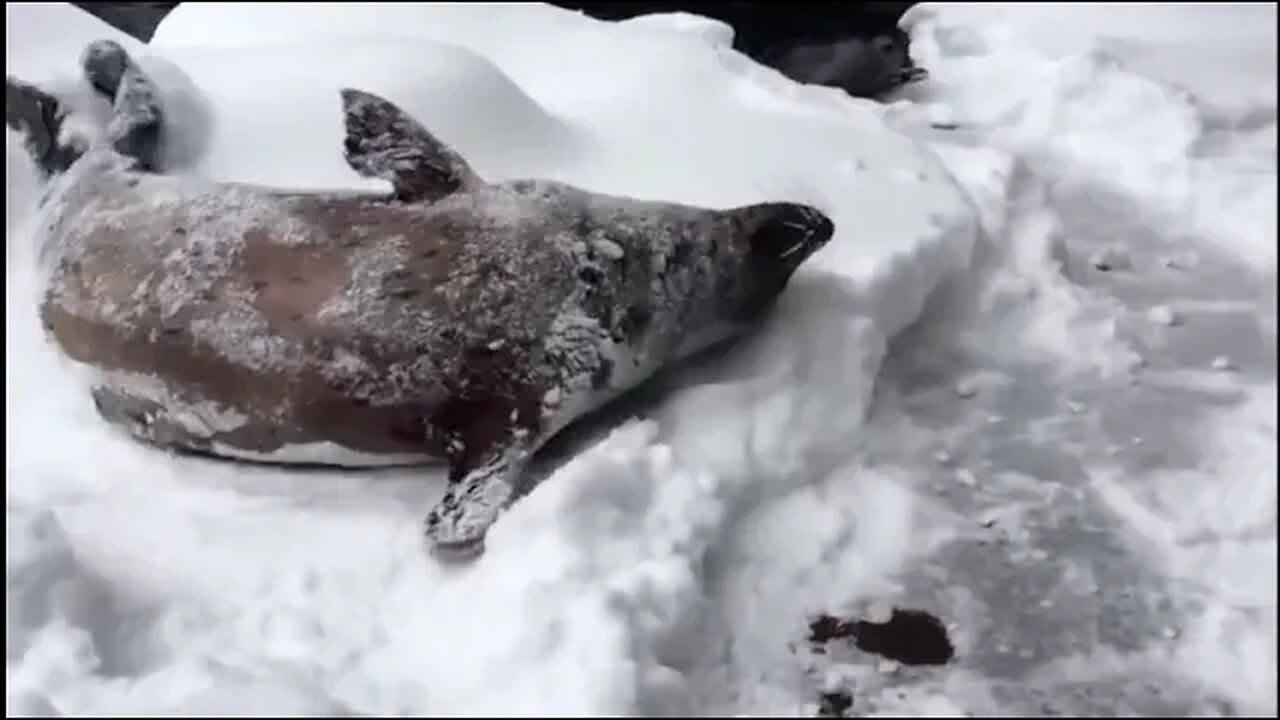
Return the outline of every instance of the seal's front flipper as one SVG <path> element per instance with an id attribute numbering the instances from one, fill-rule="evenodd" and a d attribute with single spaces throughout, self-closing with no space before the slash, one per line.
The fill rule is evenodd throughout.
<path id="1" fill-rule="evenodd" d="M 451 482 L 444 496 L 428 514 L 425 521 L 425 536 L 432 555 L 445 561 L 462 561 L 477 557 L 484 552 L 484 541 L 488 531 L 511 500 L 514 493 L 514 477 L 524 469 L 525 461 L 517 457 L 508 457 L 506 453 L 499 453 L 455 482 Z M 516 450 L 511 453 L 518 456 L 521 452 Z"/>
<path id="2" fill-rule="evenodd" d="M 25 148 L 41 173 L 46 179 L 66 171 L 84 152 L 85 146 L 64 142 L 61 136 L 63 124 L 68 111 L 56 98 L 33 85 L 22 81 L 12 76 L 6 76 L 6 125 L 22 135 Z"/>
<path id="3" fill-rule="evenodd" d="M 392 183 L 397 199 L 405 201 L 436 201 L 466 187 L 483 183 L 460 155 L 436 138 L 409 115 L 390 102 L 376 95 L 353 89 L 342 89 L 341 93 L 345 126 L 344 156 L 349 165 L 361 175 L 386 180 Z"/>
<path id="4" fill-rule="evenodd" d="M 496 447 L 472 468 L 459 471 L 460 465 L 453 465 L 449 486 L 444 496 L 428 514 L 425 521 L 425 536 L 431 553 L 440 559 L 454 561 L 471 559 L 483 553 L 486 534 L 513 497 L 517 477 L 523 472 L 531 453 L 523 442 L 513 440 Z"/>
<path id="5" fill-rule="evenodd" d="M 532 456 L 533 429 L 524 425 L 513 404 L 505 401 L 481 402 L 458 401 L 433 423 L 432 431 L 448 458 L 450 469 L 448 489 L 436 506 L 431 509 L 425 520 L 425 538 L 431 554 L 443 560 L 464 560 L 473 558 L 483 553 L 485 536 L 490 528 L 513 499 L 517 483 Z"/>

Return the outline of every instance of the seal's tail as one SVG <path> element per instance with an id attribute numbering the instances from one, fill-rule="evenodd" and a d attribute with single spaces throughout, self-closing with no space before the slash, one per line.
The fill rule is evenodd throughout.
<path id="1" fill-rule="evenodd" d="M 22 135 L 25 148 L 42 174 L 47 179 L 65 172 L 84 152 L 84 148 L 63 137 L 62 128 L 67 115 L 67 109 L 58 99 L 34 86 L 11 76 L 6 76 L 6 125 Z"/>

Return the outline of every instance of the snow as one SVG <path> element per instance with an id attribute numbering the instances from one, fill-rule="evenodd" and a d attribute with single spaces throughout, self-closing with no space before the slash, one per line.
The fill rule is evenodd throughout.
<path id="1" fill-rule="evenodd" d="M 811 714 L 819 692 L 844 689 L 858 714 L 1272 713 L 1276 712 L 1276 19 L 1274 6 L 918 6 L 907 15 L 916 60 L 932 77 L 889 106 L 796 85 L 730 51 L 725 27 L 679 14 L 610 25 L 541 5 L 301 5 L 184 4 L 161 24 L 141 61 L 160 83 L 175 126 L 168 162 L 204 178 L 311 188 L 371 187 L 342 162 L 339 87 L 354 86 L 399 102 L 490 179 L 545 176 L 599 191 L 723 207 L 766 199 L 812 202 L 833 217 L 837 237 L 801 270 L 771 319 L 742 347 L 689 367 L 575 432 L 548 453 L 547 477 L 493 527 L 484 557 L 465 567 L 437 566 L 420 550 L 420 517 L 444 488 L 439 470 L 296 471 L 167 457 L 104 428 L 76 374 L 43 337 L 35 313 L 32 169 L 7 133 L 7 709 L 12 713 Z M 946 623 L 959 655 L 951 666 L 911 668 L 859 653 L 809 654 L 804 623 L 817 612 L 884 615 L 892 604 L 932 611 Z M 6 5 L 9 71 L 71 94 L 75 60 L 89 40 L 119 35 L 68 5 Z M 1124 271 L 1098 271 L 1094 258 L 1124 257 Z M 1231 373 L 1213 371 L 1214 358 L 1230 357 Z"/>
<path id="2" fill-rule="evenodd" d="M 16 3 L 6 5 L 6 65 L 8 73 L 31 81 L 38 78 L 46 81 L 60 76 L 64 80 L 73 80 L 78 73 L 80 56 L 88 43 L 98 39 L 114 40 L 132 52 L 142 47 L 141 43 L 86 13 L 72 13 L 61 3 Z M 28 30 L 34 28 L 47 28 L 41 32 Z M 57 28 L 56 33 L 48 28 Z"/>

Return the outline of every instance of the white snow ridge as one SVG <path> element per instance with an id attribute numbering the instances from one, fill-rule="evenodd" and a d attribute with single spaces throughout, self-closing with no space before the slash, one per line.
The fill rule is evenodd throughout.
<path id="1" fill-rule="evenodd" d="M 547 477 L 497 522 L 478 562 L 440 566 L 421 550 L 421 517 L 444 489 L 439 468 L 336 473 L 180 458 L 140 447 L 99 420 L 79 372 L 45 338 L 37 316 L 36 180 L 17 137 L 7 132 L 7 709 L 10 714 L 234 714 L 811 715 L 843 706 L 854 715 L 1240 715 L 1276 713 L 1276 16 L 1274 6 L 917 6 L 905 17 L 915 58 L 932 76 L 887 105 L 793 83 L 731 51 L 726 27 L 678 14 L 610 25 L 542 4 L 184 4 L 164 20 L 149 47 L 122 40 L 160 84 L 172 126 L 165 148 L 176 171 L 208 179 L 316 189 L 383 187 L 350 171 L 342 157 L 340 87 L 373 91 L 406 109 L 490 180 L 546 177 L 601 192 L 719 207 L 775 200 L 811 203 L 833 217 L 837 236 L 799 271 L 766 324 L 745 343 L 664 377 L 647 392 L 586 423 L 547 455 Z M 94 110 L 74 68 L 84 44 L 119 34 L 69 5 L 6 5 L 9 71 Z M 938 617 L 955 654 L 939 665 L 903 662 L 847 641 L 809 642 L 814 617 L 883 621 L 897 607 Z"/>

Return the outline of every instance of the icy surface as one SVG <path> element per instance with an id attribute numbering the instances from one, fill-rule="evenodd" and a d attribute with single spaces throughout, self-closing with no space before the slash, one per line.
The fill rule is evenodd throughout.
<path id="1" fill-rule="evenodd" d="M 838 234 L 798 277 L 768 325 L 746 345 L 676 375 L 648 396 L 582 430 L 559 459 L 569 458 L 494 527 L 485 557 L 469 568 L 436 567 L 418 549 L 419 516 L 443 489 L 436 472 L 296 473 L 164 457 L 105 430 L 72 373 L 39 333 L 29 232 L 20 224 L 37 191 L 12 136 L 7 138 L 7 686 L 10 713 L 811 713 L 821 691 L 848 691 L 857 714 L 1274 713 L 1276 709 L 1275 65 L 1275 7 L 918 7 L 909 15 L 916 58 L 934 77 L 889 108 L 790 82 L 728 51 L 723 30 L 679 16 L 609 26 L 543 6 L 312 6 L 187 4 L 164 21 L 146 61 L 182 117 L 173 163 L 210 178 L 322 188 L 361 186 L 341 159 L 338 87 L 352 83 L 401 103 L 488 178 L 546 176 L 602 191 L 723 206 L 767 199 L 810 201 L 834 217 Z M 945 668 L 892 668 L 860 652 L 809 655 L 804 624 L 812 612 L 882 614 L 886 603 L 930 610 L 948 625 L 958 658 Z M 107 32 L 67 5 L 24 15 L 7 5 L 8 34 L 74 48 Z M 1130 262 L 1125 272 L 1097 270 L 1094 254 L 1118 246 Z M 62 54 L 27 62 L 31 81 L 56 76 Z M 1216 356 L 1231 357 L 1232 372 L 1213 371 Z"/>

